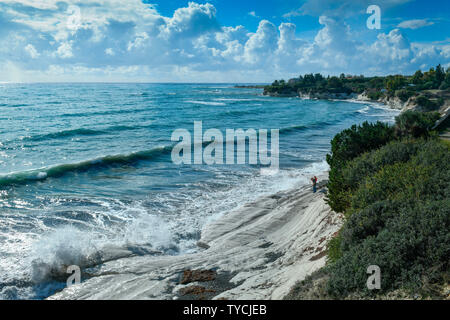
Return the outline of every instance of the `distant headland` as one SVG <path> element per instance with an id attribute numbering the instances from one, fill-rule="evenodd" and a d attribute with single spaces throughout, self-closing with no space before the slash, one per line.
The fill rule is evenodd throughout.
<path id="1" fill-rule="evenodd" d="M 233 87 L 238 88 L 249 88 L 258 89 L 262 89 L 266 87 L 266 85 L 236 85 Z"/>
<path id="2" fill-rule="evenodd" d="M 450 105 L 450 67 L 445 70 L 440 64 L 435 68 L 431 68 L 423 73 L 420 69 L 410 76 L 396 75 L 366 77 L 362 75 L 346 75 L 342 73 L 339 77 L 335 76 L 329 76 L 325 77 L 319 73 L 313 74 L 308 74 L 287 80 L 276 80 L 270 85 L 264 87 L 264 95 L 279 97 L 298 97 L 310 99 L 354 99 L 364 101 L 370 101 L 383 103 L 392 108 L 407 110 L 430 111 L 437 111 L 444 113 Z"/>

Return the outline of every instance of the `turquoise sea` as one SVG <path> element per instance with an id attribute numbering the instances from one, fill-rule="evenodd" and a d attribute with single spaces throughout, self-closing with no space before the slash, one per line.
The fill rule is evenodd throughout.
<path id="1" fill-rule="evenodd" d="M 263 96 L 261 89 L 234 88 L 233 84 L 66 84 L 0 84 L 0 299 L 42 299 L 65 286 L 63 268 L 72 264 L 94 268 L 107 260 L 119 259 L 125 255 L 174 255 L 195 251 L 202 226 L 231 210 L 266 194 L 308 183 L 311 176 L 327 170 L 325 156 L 330 150 L 330 141 L 335 134 L 353 124 L 365 121 L 392 121 L 397 112 L 373 104 L 342 101 L 303 100 L 298 98 L 276 98 Z M 214 127 L 225 133 L 225 129 L 279 129 L 280 171 L 269 175 L 262 175 L 259 165 L 177 165 L 171 162 L 171 150 L 175 143 L 171 139 L 172 131 L 182 128 L 193 132 L 194 121 L 202 121 L 204 131 Z"/>

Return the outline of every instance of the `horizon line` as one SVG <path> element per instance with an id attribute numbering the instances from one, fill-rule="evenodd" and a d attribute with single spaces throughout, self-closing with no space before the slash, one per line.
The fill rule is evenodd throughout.
<path id="1" fill-rule="evenodd" d="M 262 85 L 271 84 L 268 82 L 152 82 L 130 81 L 47 81 L 25 82 L 12 82 L 0 81 L 0 85 L 9 84 L 64 84 L 62 83 L 71 84 L 243 84 L 258 85 Z"/>

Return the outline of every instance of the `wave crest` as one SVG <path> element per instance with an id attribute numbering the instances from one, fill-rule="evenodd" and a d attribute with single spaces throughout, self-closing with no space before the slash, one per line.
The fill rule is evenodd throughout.
<path id="1" fill-rule="evenodd" d="M 5 186 L 26 183 L 36 181 L 41 181 L 51 177 L 54 178 L 62 176 L 68 173 L 81 172 L 99 168 L 112 167 L 110 166 L 132 164 L 144 160 L 148 160 L 170 153 L 173 147 L 167 146 L 163 146 L 147 150 L 126 154 L 110 155 L 76 163 L 62 164 L 31 170 L 11 173 L 6 175 L 0 176 L 0 186 Z"/>

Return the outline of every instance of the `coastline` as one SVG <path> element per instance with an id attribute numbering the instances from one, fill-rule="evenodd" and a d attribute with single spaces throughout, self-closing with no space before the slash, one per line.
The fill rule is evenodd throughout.
<path id="1" fill-rule="evenodd" d="M 409 110 L 416 111 L 427 112 L 426 108 L 420 106 L 417 100 L 417 97 L 411 97 L 404 101 L 395 96 L 393 97 L 386 96 L 375 100 L 369 98 L 366 92 L 359 94 L 353 93 L 349 94 L 343 93 L 325 93 L 305 94 L 300 92 L 285 94 L 280 94 L 277 92 L 272 93 L 265 90 L 262 95 L 267 96 L 283 98 L 286 97 L 296 97 L 309 100 L 321 100 L 344 101 L 360 103 L 366 103 L 377 104 L 381 106 L 384 106 L 389 109 L 398 110 L 402 112 Z M 437 110 L 441 115 L 445 114 L 450 107 L 450 99 L 445 99 L 443 105 Z"/>
<path id="2" fill-rule="evenodd" d="M 273 195 L 297 185 L 309 183 L 308 177 L 326 170 L 328 166 L 323 159 L 333 132 L 346 127 L 343 123 L 334 123 L 328 131 L 329 115 L 323 112 L 323 121 L 312 120 L 317 124 L 311 130 L 321 135 L 311 135 L 308 126 L 300 125 L 294 116 L 298 111 L 298 106 L 307 103 L 296 99 L 279 100 L 259 97 L 260 90 L 237 92 L 233 89 L 230 95 L 230 109 L 223 113 L 224 119 L 254 119 L 254 109 L 266 111 L 285 103 L 291 106 L 283 111 L 290 112 L 280 127 L 288 142 L 286 150 L 287 162 L 295 161 L 279 174 L 271 177 L 251 172 L 230 177 L 225 176 L 227 171 L 216 174 L 216 168 L 206 169 L 225 181 L 205 180 L 182 189 L 170 195 L 162 192 L 160 197 L 151 197 L 154 180 L 147 178 L 162 175 L 180 181 L 186 180 L 180 174 L 177 166 L 173 172 L 170 165 L 161 172 L 158 166 L 152 165 L 152 161 L 165 161 L 166 152 L 140 151 L 142 143 L 123 152 L 112 152 L 101 159 L 95 154 L 81 153 L 61 167 L 50 162 L 45 164 L 47 169 L 38 169 L 34 172 L 25 171 L 26 176 L 9 183 L 26 180 L 13 199 L 29 199 L 28 185 L 38 194 L 46 195 L 46 189 L 39 188 L 42 184 L 64 193 L 64 200 L 51 207 L 43 219 L 56 220 L 58 224 L 36 234 L 35 239 L 22 238 L 32 233 L 19 227 L 11 229 L 11 239 L 17 239 L 18 250 L 2 261 L 2 265 L 12 266 L 3 277 L 2 297 L 24 299 L 45 299 L 64 287 L 68 278 L 67 267 L 73 265 L 80 266 L 83 283 L 108 272 L 103 270 L 104 265 L 118 275 L 122 272 L 118 264 L 128 264 L 128 258 L 147 257 L 140 260 L 144 264 L 149 264 L 151 259 L 181 262 L 166 256 L 182 255 L 204 250 L 195 246 L 206 223 L 263 196 Z M 45 147 L 53 140 L 78 145 L 78 134 L 82 140 L 83 132 L 62 128 L 58 131 L 49 126 L 49 132 L 37 132 L 35 141 Z M 342 109 L 343 121 L 350 117 L 361 119 L 374 119 L 364 115 L 366 107 L 347 104 L 350 113 Z M 279 251 L 264 250 L 267 256 L 257 257 L 261 261 L 256 268 L 266 268 L 264 261 L 269 262 L 281 255 Z M 238 285 L 227 283 L 239 270 L 239 266 L 223 276 L 225 288 L 216 291 L 217 296 L 222 290 L 229 290 Z M 108 142 L 115 129 L 101 129 L 109 134 L 95 135 L 94 143 Z M 129 142 L 127 133 L 132 126 L 118 127 L 117 137 L 122 143 Z M 326 102 L 313 104 L 320 110 L 333 110 L 339 103 Z M 83 194 L 74 202 L 75 196 L 66 191 L 67 182 L 72 183 L 73 190 L 82 190 Z M 295 149 L 303 138 L 310 139 L 300 154 Z M 215 101 L 216 93 L 213 85 L 211 96 L 200 93 L 205 101 Z M 393 114 L 379 110 L 372 113 L 383 120 Z M 31 280 L 15 291 L 15 282 L 8 279 Z M 134 172 L 115 170 L 124 163 Z M 30 208 L 41 203 L 42 199 L 31 196 L 33 202 Z M 187 111 L 198 109 L 195 105 L 186 104 Z M 208 113 L 218 108 L 204 107 L 200 109 Z M 190 99 L 191 87 L 186 85 L 186 93 Z M 101 197 L 97 198 L 97 185 L 105 186 L 99 190 Z M 173 282 L 177 282 L 184 269 L 181 269 Z M 59 228 L 59 221 L 64 218 L 64 226 Z M 140 268 L 136 267 L 131 272 L 139 273 Z M 168 205 L 159 212 L 160 204 Z M 309 121 L 310 115 L 307 111 L 305 122 Z M 146 179 L 134 180 L 142 174 Z M 178 296 L 163 294 L 169 299 Z M 108 295 L 108 285 L 102 289 Z M 221 268 L 217 262 L 212 268 Z M 294 274 L 292 283 L 299 278 Z M 191 268 L 205 269 L 200 265 Z M 184 261 L 186 268 L 192 267 Z M 112 223 L 103 224 L 106 219 Z M 165 268 L 162 261 L 159 268 Z M 115 128 L 111 124 L 105 128 Z M 172 180 L 167 186 L 174 185 Z M 83 212 L 76 215 L 72 212 Z M 267 279 L 271 276 L 260 276 Z"/>
<path id="3" fill-rule="evenodd" d="M 403 102 L 399 98 L 387 99 L 382 99 L 374 100 L 370 99 L 364 94 L 350 94 L 348 95 L 343 93 L 341 94 L 322 94 L 318 95 L 302 94 L 298 93 L 289 95 L 289 94 L 284 95 L 276 94 L 263 93 L 263 95 L 274 97 L 278 97 L 282 98 L 287 97 L 297 97 L 302 99 L 311 100 L 321 100 L 342 101 L 346 101 L 356 103 L 369 103 L 387 107 L 389 109 L 398 110 L 402 112 L 408 109 L 412 109 L 413 110 L 417 108 L 417 106 L 409 101 Z"/>
<path id="4" fill-rule="evenodd" d="M 89 274 L 89 278 L 80 284 L 72 286 L 46 299 L 202 299 L 206 298 L 219 299 L 281 299 L 286 296 L 294 284 L 325 265 L 326 257 L 326 243 L 339 229 L 342 223 L 342 216 L 333 212 L 324 201 L 325 191 L 323 187 L 327 173 L 318 176 L 321 183 L 317 193 L 312 193 L 310 186 L 301 186 L 264 197 L 230 212 L 203 228 L 198 246 L 205 249 L 195 253 L 177 256 L 141 256 L 125 258 L 104 263 Z M 200 273 L 189 280 L 185 277 L 196 270 Z"/>
<path id="5" fill-rule="evenodd" d="M 285 298 L 296 284 L 324 266 L 326 262 L 326 244 L 334 236 L 343 224 L 343 216 L 332 211 L 325 201 L 325 189 L 323 185 L 328 177 L 327 171 L 318 175 L 321 186 L 316 194 L 312 193 L 310 186 L 302 185 L 292 189 L 275 193 L 245 204 L 203 227 L 198 245 L 198 252 L 176 256 L 134 256 L 106 262 L 90 271 L 87 279 L 79 285 L 72 286 L 47 298 L 51 300 L 56 299 L 156 299 L 173 300 L 222 299 L 239 300 L 270 299 L 279 300 Z M 385 109 L 396 109 L 385 103 L 352 96 L 347 98 L 326 99 L 333 100 L 373 104 Z M 317 99 L 309 97 L 299 97 L 305 99 Z"/>

